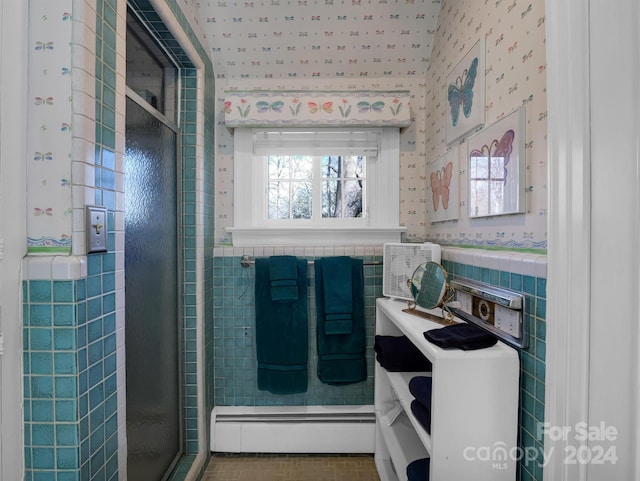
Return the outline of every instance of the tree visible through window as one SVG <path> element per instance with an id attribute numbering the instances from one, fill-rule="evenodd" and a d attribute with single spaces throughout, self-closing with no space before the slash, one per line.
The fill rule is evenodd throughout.
<path id="1" fill-rule="evenodd" d="M 313 158 L 306 156 L 268 156 L 268 219 L 312 219 L 312 198 Z"/>
<path id="2" fill-rule="evenodd" d="M 366 156 L 347 156 L 334 155 L 320 156 L 296 156 L 272 155 L 267 157 L 268 171 L 268 218 L 273 220 L 294 219 L 312 219 L 319 214 L 323 218 L 362 218 L 367 209 L 364 204 L 366 179 Z"/>

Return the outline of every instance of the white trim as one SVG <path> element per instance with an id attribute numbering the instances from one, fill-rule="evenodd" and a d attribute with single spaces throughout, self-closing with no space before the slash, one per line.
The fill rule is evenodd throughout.
<path id="1" fill-rule="evenodd" d="M 547 334 L 545 420 L 552 426 L 571 426 L 588 419 L 589 399 L 589 342 L 590 306 L 586 300 L 590 298 L 590 270 L 591 262 L 590 227 L 590 114 L 589 91 L 589 4 L 580 0 L 561 2 L 546 0 L 549 174 L 549 234 L 547 300 Z M 545 438 L 545 453 L 554 453 L 544 471 L 544 479 L 551 481 L 569 480 L 574 481 L 585 479 L 585 465 L 565 463 L 563 454 L 568 443 L 575 444 L 573 439 L 561 439 L 555 442 Z"/>
<path id="2" fill-rule="evenodd" d="M 29 256 L 23 258 L 23 275 L 25 280 L 77 280 L 87 277 L 87 256 Z"/>
<path id="3" fill-rule="evenodd" d="M 592 182 L 591 187 L 591 307 L 589 371 L 589 424 L 594 425 L 602 421 L 618 430 L 615 442 L 618 458 L 616 464 L 605 466 L 592 463 L 587 466 L 587 479 L 639 479 L 640 473 L 635 472 L 638 433 L 635 429 L 637 420 L 638 378 L 638 305 L 639 272 L 633 269 L 638 263 L 640 238 L 638 233 L 639 215 L 637 210 L 640 182 L 639 169 L 640 115 L 637 109 L 640 99 L 637 89 L 637 79 L 640 74 L 640 46 L 636 42 L 639 17 L 637 0 L 617 0 L 613 10 L 607 2 L 592 0 L 590 4 L 589 36 Z M 610 162 L 615 158 L 615 168 Z"/>
<path id="4" fill-rule="evenodd" d="M 524 275 L 541 278 L 547 278 L 547 256 L 544 254 L 537 254 L 520 252 L 502 251 L 492 251 L 483 249 L 461 248 L 446 246 L 442 246 L 442 259 L 453 262 L 475 266 L 483 268 L 497 269 L 501 271 Z"/>
<path id="5" fill-rule="evenodd" d="M 0 360 L 0 480 L 23 481 L 25 472 L 24 453 L 23 378 L 23 311 L 21 261 L 26 253 L 27 237 L 26 219 L 27 95 L 28 24 L 28 1 L 15 0 L 0 2 L 0 257 L 0 330 L 4 335 L 4 352 Z"/>
<path id="6" fill-rule="evenodd" d="M 255 407 L 217 406 L 213 408 L 211 415 L 211 435 L 210 448 L 211 452 L 261 453 L 374 453 L 375 410 L 373 405 L 348 406 L 263 406 Z"/>
<path id="7" fill-rule="evenodd" d="M 323 246 L 348 245 L 377 245 L 392 242 L 400 242 L 400 236 L 406 227 L 377 228 L 373 227 L 339 228 L 288 228 L 284 227 L 264 228 L 227 228 L 233 235 L 233 246 L 272 246 L 295 245 Z"/>

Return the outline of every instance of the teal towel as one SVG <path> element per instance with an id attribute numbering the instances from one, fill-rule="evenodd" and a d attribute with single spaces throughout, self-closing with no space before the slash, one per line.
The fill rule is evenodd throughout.
<path id="1" fill-rule="evenodd" d="M 297 267 L 297 257 L 293 256 L 271 256 L 268 260 L 271 300 L 281 302 L 288 302 L 295 301 L 299 298 L 297 276 L 298 278 Z"/>
<path id="2" fill-rule="evenodd" d="M 290 302 L 280 302 L 272 300 L 271 291 L 270 264 L 268 259 L 256 259 L 255 269 L 256 344 L 258 367 L 258 388 L 276 394 L 284 395 L 307 392 L 308 374 L 307 368 L 308 354 L 307 264 L 306 260 L 300 259 L 295 261 L 298 299 Z"/>
<path id="3" fill-rule="evenodd" d="M 326 335 L 348 334 L 352 334 L 352 295 L 351 258 L 346 256 L 323 258 L 323 266 L 325 274 L 323 278 L 325 321 L 324 327 Z"/>
<path id="4" fill-rule="evenodd" d="M 317 376 L 323 383 L 338 385 L 349 384 L 365 381 L 367 377 L 365 324 L 364 317 L 364 289 L 363 260 L 347 258 L 349 267 L 346 272 L 342 270 L 341 278 L 337 279 L 337 270 L 333 269 L 333 258 L 324 258 L 315 260 L 315 277 L 317 329 L 316 330 L 318 357 Z M 344 284 L 345 276 L 349 284 L 351 311 L 348 319 L 327 318 L 327 308 L 334 311 L 345 309 L 330 306 L 333 297 L 325 295 L 325 285 L 332 289 L 336 286 Z M 331 327 L 327 329 L 327 324 L 341 322 L 351 325 L 350 331 L 342 334 L 333 333 Z M 341 302 L 345 305 L 343 297 L 338 296 Z M 345 258 L 340 258 L 341 262 L 345 262 Z M 346 314 L 339 312 L 332 315 Z"/>

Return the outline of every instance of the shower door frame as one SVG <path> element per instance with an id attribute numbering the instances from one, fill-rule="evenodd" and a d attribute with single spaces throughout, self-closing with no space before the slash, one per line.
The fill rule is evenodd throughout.
<path id="1" fill-rule="evenodd" d="M 180 449 L 172 461 L 169 468 L 160 481 L 167 481 L 181 458 L 185 453 L 185 433 L 184 426 L 185 422 L 184 407 L 184 370 L 185 366 L 184 351 L 184 304 L 183 299 L 184 291 L 183 212 L 183 203 L 182 174 L 183 167 L 182 144 L 182 133 L 180 128 L 173 122 L 152 106 L 132 89 L 126 85 L 126 93 L 125 97 L 132 101 L 167 127 L 176 134 L 176 154 L 175 162 L 176 184 L 176 261 L 178 268 L 176 273 L 177 293 L 177 335 L 178 339 L 177 354 L 180 361 L 178 369 L 178 384 L 180 388 L 178 407 L 179 414 L 178 419 L 179 423 Z M 176 92 L 180 91 L 179 84 Z M 176 78 L 180 79 L 179 73 Z"/>

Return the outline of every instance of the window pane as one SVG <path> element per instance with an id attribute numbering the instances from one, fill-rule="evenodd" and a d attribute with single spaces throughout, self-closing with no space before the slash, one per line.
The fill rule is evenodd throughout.
<path id="1" fill-rule="evenodd" d="M 310 219 L 312 215 L 312 182 L 307 182 L 274 181 L 269 182 L 268 219 Z"/>
<path id="2" fill-rule="evenodd" d="M 269 182 L 268 197 L 268 219 L 290 219 L 290 191 L 289 193 L 290 182 Z"/>
<path id="3" fill-rule="evenodd" d="M 322 218 L 332 218 L 341 217 L 341 181 L 326 181 L 322 183 Z"/>
<path id="4" fill-rule="evenodd" d="M 290 179 L 290 165 L 289 158 L 284 156 L 268 156 L 268 179 Z"/>
<path id="5" fill-rule="evenodd" d="M 289 158 L 291 162 L 291 179 L 311 179 L 313 172 L 313 158 L 306 156 L 293 156 Z"/>
<path id="6" fill-rule="evenodd" d="M 363 205 L 362 201 L 363 197 L 363 181 L 344 181 L 344 201 L 343 218 L 352 218 L 363 217 Z"/>
<path id="7" fill-rule="evenodd" d="M 336 178 L 341 176 L 341 156 L 324 156 L 322 159 L 322 176 L 326 178 Z"/>
<path id="8" fill-rule="evenodd" d="M 312 182 L 292 182 L 292 211 L 291 218 L 296 219 L 310 219 L 312 216 Z"/>
<path id="9" fill-rule="evenodd" d="M 344 171 L 343 177 L 348 178 L 355 178 L 353 177 L 362 178 L 365 176 L 364 173 L 365 157 L 361 156 L 351 156 L 343 158 L 343 173 Z"/>

